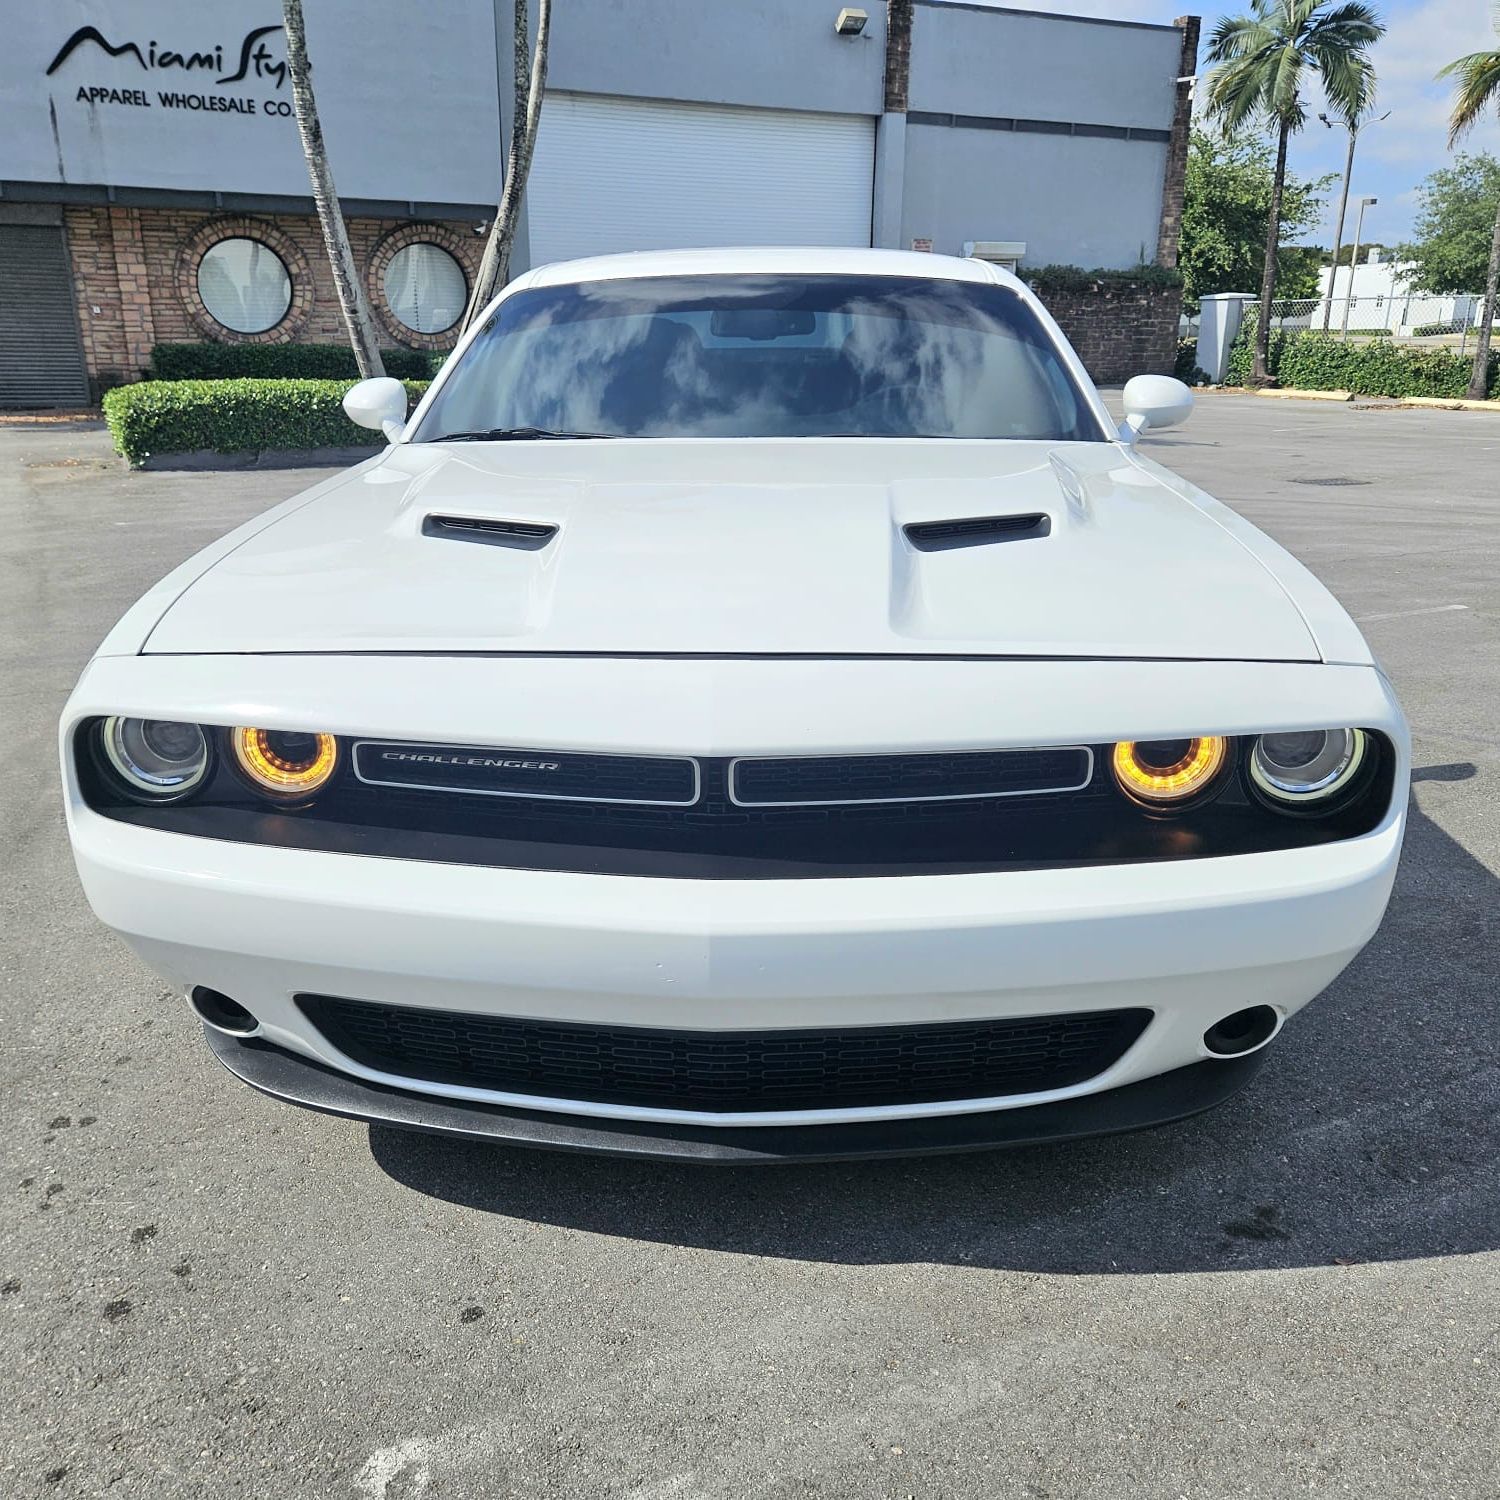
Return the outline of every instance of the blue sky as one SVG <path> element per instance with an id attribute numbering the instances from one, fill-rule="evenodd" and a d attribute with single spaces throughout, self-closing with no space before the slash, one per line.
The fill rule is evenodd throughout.
<path id="1" fill-rule="evenodd" d="M 1492 25 L 1490 0 L 1371 0 L 1387 24 L 1387 34 L 1372 52 L 1381 90 L 1377 114 L 1390 109 L 1390 118 L 1361 132 L 1350 197 L 1375 196 L 1380 202 L 1366 214 L 1366 238 L 1393 244 L 1409 234 L 1415 207 L 1415 188 L 1427 174 L 1450 159 L 1446 143 L 1446 120 L 1450 105 L 1449 83 L 1432 81 L 1437 69 L 1461 54 L 1500 47 Z M 1244 13 L 1249 3 L 1195 5 L 1189 0 L 1015 0 L 991 0 L 1002 7 L 1161 22 L 1185 13 L 1201 14 L 1205 41 L 1220 15 Z M 1307 128 L 1291 145 L 1292 170 L 1307 177 L 1342 171 L 1347 137 L 1316 122 L 1316 101 Z M 1474 130 L 1461 149 L 1500 151 L 1500 127 L 1493 118 Z M 1337 189 L 1335 185 L 1325 225 L 1309 239 L 1330 244 Z"/>

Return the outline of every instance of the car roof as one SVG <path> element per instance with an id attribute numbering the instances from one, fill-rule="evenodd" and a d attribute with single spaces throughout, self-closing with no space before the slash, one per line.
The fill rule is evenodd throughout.
<path id="1" fill-rule="evenodd" d="M 520 277 L 511 288 L 563 285 L 587 281 L 665 276 L 755 273 L 793 275 L 830 274 L 904 276 L 970 282 L 1020 284 L 1010 271 L 982 261 L 929 253 L 867 248 L 770 246 L 766 247 L 726 247 L 646 251 L 584 258 L 544 265 Z"/>

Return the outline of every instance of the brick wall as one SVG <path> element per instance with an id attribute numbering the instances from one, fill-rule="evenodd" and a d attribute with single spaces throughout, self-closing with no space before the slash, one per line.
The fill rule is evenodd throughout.
<path id="1" fill-rule="evenodd" d="M 1056 290 L 1038 288 L 1040 296 L 1071 342 L 1096 384 L 1118 384 L 1141 373 L 1171 374 L 1174 369 L 1181 303 L 1181 288 L 1144 282 L 1117 281 L 1110 279 L 1078 289 Z"/>
<path id="2" fill-rule="evenodd" d="M 312 216 L 218 214 L 176 209 L 69 206 L 64 214 L 88 372 L 97 389 L 140 379 L 153 343 L 183 341 L 345 343 L 347 336 L 317 220 Z M 207 244 L 236 233 L 268 242 L 288 267 L 293 287 L 292 305 L 279 327 L 257 336 L 236 335 L 214 323 L 196 296 L 196 262 Z M 351 217 L 348 221 L 349 237 L 385 347 L 447 348 L 455 335 L 423 336 L 403 327 L 385 308 L 380 275 L 395 246 L 414 240 L 431 240 L 452 252 L 472 278 L 484 243 L 469 224 Z"/>
<path id="3" fill-rule="evenodd" d="M 1156 261 L 1161 266 L 1174 267 L 1178 266 L 1181 228 L 1184 207 L 1186 168 L 1191 134 L 1194 76 L 1196 72 L 1201 20 L 1195 16 L 1178 17 L 1174 23 L 1182 32 L 1176 99 L 1163 191 L 1162 212 Z"/>

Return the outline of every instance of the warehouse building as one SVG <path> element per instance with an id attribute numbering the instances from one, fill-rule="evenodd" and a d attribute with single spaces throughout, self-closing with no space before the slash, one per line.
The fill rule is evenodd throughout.
<path id="1" fill-rule="evenodd" d="M 982 255 L 1022 266 L 1175 264 L 1198 23 L 1189 17 L 1172 27 L 1069 17 L 936 0 L 870 0 L 865 9 L 812 0 L 569 0 L 555 8 L 549 88 L 514 268 L 598 251 L 738 243 L 869 244 Z M 337 342 L 344 336 L 297 139 L 277 0 L 56 0 L 14 31 L 0 62 L 0 406 L 66 404 L 142 374 L 158 341 Z M 358 7 L 308 6 L 307 26 L 320 114 L 356 257 L 377 319 L 391 347 L 449 348 L 499 189 L 510 98 L 510 0 L 455 0 L 418 10 L 398 0 L 364 0 Z"/>

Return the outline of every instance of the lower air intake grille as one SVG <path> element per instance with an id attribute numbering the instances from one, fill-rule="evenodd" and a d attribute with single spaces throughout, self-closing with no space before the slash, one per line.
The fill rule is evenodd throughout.
<path id="1" fill-rule="evenodd" d="M 1140 1009 L 934 1025 L 742 1032 L 706 1032 L 578 1025 L 503 1018 L 304 995 L 297 1002 L 330 1043 L 360 1065 L 407 1079 L 586 1102 L 725 1112 L 826 1109 L 986 1098 L 1052 1090 L 1085 1082 L 1116 1062 L 1144 1030 L 1151 1012 Z"/>

